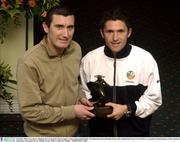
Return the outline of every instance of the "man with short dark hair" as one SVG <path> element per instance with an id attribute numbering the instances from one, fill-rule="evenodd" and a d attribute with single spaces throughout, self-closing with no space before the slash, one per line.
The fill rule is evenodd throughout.
<path id="1" fill-rule="evenodd" d="M 83 86 L 83 89 L 86 94 L 88 98 L 92 98 L 91 90 L 87 87 L 97 80 L 96 76 L 103 76 L 106 83 L 107 84 L 103 85 L 105 93 L 110 100 L 106 105 L 112 108 L 112 113 L 108 114 L 105 118 L 97 116 L 89 120 L 90 136 L 97 137 L 113 137 L 111 136 L 120 137 L 132 137 L 149 136 L 150 123 L 152 114 L 155 112 L 162 103 L 161 90 L 160 85 L 160 81 L 157 64 L 155 60 L 151 54 L 143 49 L 134 45 L 128 43 L 128 39 L 131 35 L 132 29 L 127 18 L 121 11 L 117 9 L 106 11 L 101 21 L 100 31 L 101 35 L 105 42 L 105 45 L 98 48 L 88 53 L 83 57 L 81 67 L 81 78 Z"/>
<path id="2" fill-rule="evenodd" d="M 60 136 L 74 136 L 77 134 L 79 125 L 79 119 L 87 120 L 94 116 L 94 114 L 90 112 L 93 108 L 91 103 L 87 100 L 84 94 L 81 90 L 78 77 L 79 77 L 79 70 L 81 55 L 81 49 L 78 43 L 72 40 L 74 33 L 75 16 L 71 10 L 66 7 L 62 6 L 54 7 L 48 11 L 43 27 L 46 34 L 42 41 L 26 52 L 24 56 L 19 60 L 17 68 L 18 96 L 20 112 L 25 122 L 24 127 L 25 134 L 32 137 L 41 136 L 49 136 L 53 137 Z"/>

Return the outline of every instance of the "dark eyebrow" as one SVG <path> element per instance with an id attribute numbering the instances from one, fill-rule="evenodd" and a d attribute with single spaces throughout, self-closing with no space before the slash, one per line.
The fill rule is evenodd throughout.
<path id="1" fill-rule="evenodd" d="M 55 27 L 65 27 L 65 26 L 60 24 L 56 24 Z M 69 25 L 68 28 L 73 28 L 75 26 L 73 25 Z"/>
<path id="2" fill-rule="evenodd" d="M 113 32 L 113 30 L 109 29 L 104 31 L 110 32 Z"/>
<path id="3" fill-rule="evenodd" d="M 74 25 L 70 25 L 67 27 L 72 28 L 74 27 Z"/>
<path id="4" fill-rule="evenodd" d="M 111 29 L 109 29 L 105 31 L 109 32 L 113 32 L 115 31 Z M 121 32 L 125 31 L 123 30 L 125 29 L 119 29 L 116 31 Z"/>
<path id="5" fill-rule="evenodd" d="M 64 25 L 58 24 L 56 24 L 55 27 L 64 27 Z"/>

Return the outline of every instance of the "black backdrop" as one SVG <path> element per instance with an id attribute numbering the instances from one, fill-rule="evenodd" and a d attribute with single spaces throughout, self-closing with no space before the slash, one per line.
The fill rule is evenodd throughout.
<path id="1" fill-rule="evenodd" d="M 149 41 L 154 42 L 153 36 L 158 33 L 165 34 L 169 34 L 169 36 L 179 36 L 180 30 L 180 12 L 178 7 L 177 0 L 172 0 L 167 2 L 159 0 L 160 1 L 153 0 L 149 1 L 139 0 L 61 0 L 60 3 L 65 4 L 71 7 L 75 10 L 76 18 L 76 26 L 74 38 L 82 47 L 83 55 L 87 52 L 95 48 L 103 43 L 99 33 L 99 21 L 102 14 L 105 10 L 114 7 L 119 7 L 125 10 L 130 18 L 131 23 L 133 26 L 133 34 L 130 39 L 132 43 L 136 44 L 140 46 L 147 46 L 148 49 L 149 44 L 144 42 Z M 44 33 L 40 22 L 37 17 L 35 17 L 34 24 L 34 44 L 38 43 L 42 38 Z"/>

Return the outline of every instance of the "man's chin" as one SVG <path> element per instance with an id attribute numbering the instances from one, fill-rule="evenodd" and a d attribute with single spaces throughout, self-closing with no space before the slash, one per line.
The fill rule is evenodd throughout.
<path id="1" fill-rule="evenodd" d="M 58 47 L 61 48 L 66 48 L 70 45 L 68 44 L 59 44 Z"/>

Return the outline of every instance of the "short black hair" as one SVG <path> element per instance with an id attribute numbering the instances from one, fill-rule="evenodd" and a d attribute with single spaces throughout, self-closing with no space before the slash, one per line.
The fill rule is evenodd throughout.
<path id="1" fill-rule="evenodd" d="M 111 9 L 107 11 L 105 11 L 101 19 L 100 24 L 100 28 L 103 29 L 106 22 L 110 20 L 114 20 L 112 21 L 116 20 L 120 20 L 124 22 L 125 22 L 126 26 L 127 24 L 128 29 L 132 27 L 131 26 L 129 20 L 127 16 L 127 14 L 124 10 L 117 8 L 113 9 L 115 8 Z"/>
<path id="2" fill-rule="evenodd" d="M 74 15 L 74 11 L 68 7 L 64 5 L 61 5 L 53 7 L 47 12 L 47 14 L 44 21 L 49 28 L 51 21 L 52 23 L 52 16 L 55 15 L 61 15 L 65 16 Z"/>

